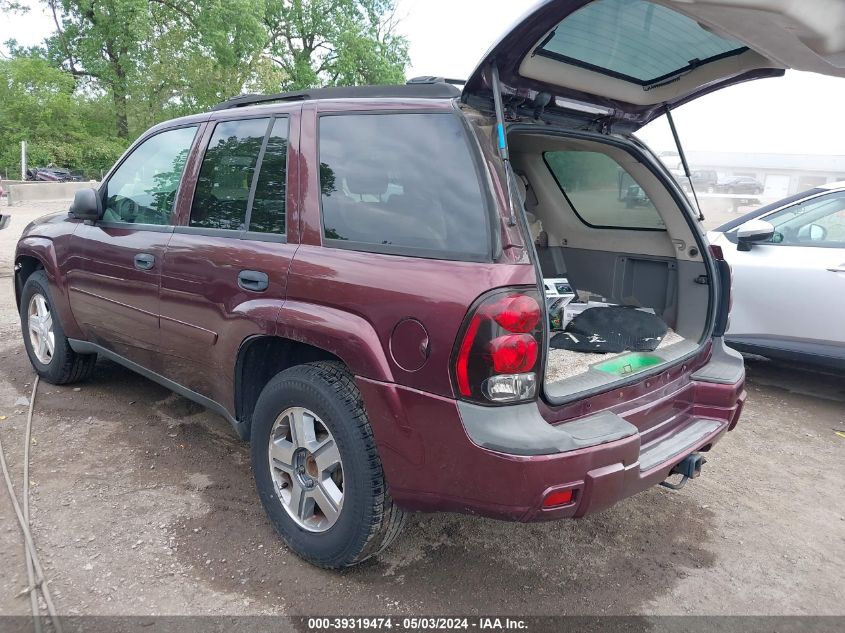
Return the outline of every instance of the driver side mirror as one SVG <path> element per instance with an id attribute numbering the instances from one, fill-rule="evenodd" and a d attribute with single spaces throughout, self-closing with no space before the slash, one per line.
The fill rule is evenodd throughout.
<path id="1" fill-rule="evenodd" d="M 69 210 L 69 215 L 74 218 L 83 220 L 87 222 L 93 222 L 101 218 L 102 214 L 102 202 L 97 190 L 92 188 L 84 188 L 76 191 L 73 202 Z"/>
<path id="2" fill-rule="evenodd" d="M 773 225 L 766 221 L 758 219 L 752 219 L 739 226 L 736 233 L 739 251 L 750 251 L 752 244 L 763 242 L 770 240 L 774 234 L 775 230 Z"/>

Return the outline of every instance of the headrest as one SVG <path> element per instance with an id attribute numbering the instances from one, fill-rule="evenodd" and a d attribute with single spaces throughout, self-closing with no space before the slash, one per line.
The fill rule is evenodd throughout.
<path id="1" fill-rule="evenodd" d="M 365 170 L 353 170 L 345 175 L 345 181 L 346 187 L 350 193 L 357 195 L 363 195 L 382 196 L 386 191 L 389 183 L 388 174 L 382 171 L 374 170 Z"/>

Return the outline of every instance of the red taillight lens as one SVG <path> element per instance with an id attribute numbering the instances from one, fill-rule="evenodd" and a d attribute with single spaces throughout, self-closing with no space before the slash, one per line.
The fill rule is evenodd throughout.
<path id="1" fill-rule="evenodd" d="M 530 371 L 536 362 L 539 348 L 537 341 L 530 334 L 512 334 L 495 338 L 489 344 L 489 351 L 493 368 L 496 373 L 519 373 Z"/>
<path id="2" fill-rule="evenodd" d="M 534 398 L 541 368 L 542 316 L 539 293 L 534 288 L 495 290 L 477 301 L 466 322 L 455 353 L 454 371 L 457 390 L 462 397 L 490 404 L 521 401 Z"/>
<path id="3" fill-rule="evenodd" d="M 460 346 L 456 364 L 456 375 L 460 393 L 465 396 L 470 396 L 472 392 L 469 375 L 469 365 L 470 353 L 479 328 L 482 322 L 482 317 L 476 313 L 466 330 L 465 334 Z"/>
<path id="4" fill-rule="evenodd" d="M 537 326 L 541 316 L 540 306 L 534 298 L 524 295 L 517 295 L 503 299 L 494 307 L 495 311 L 493 317 L 499 325 L 510 332 L 519 333 L 529 333 Z"/>

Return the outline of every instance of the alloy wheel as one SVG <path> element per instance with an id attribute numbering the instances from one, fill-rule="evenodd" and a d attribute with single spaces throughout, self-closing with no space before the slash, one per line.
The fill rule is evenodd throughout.
<path id="1" fill-rule="evenodd" d="M 342 460 L 334 438 L 325 423 L 314 413 L 306 408 L 293 407 L 285 410 L 276 418 L 270 434 L 269 447 L 269 465 L 277 495 L 288 514 L 301 528 L 313 532 L 323 532 L 331 528 L 339 518 L 343 506 L 344 488 Z"/>
<path id="2" fill-rule="evenodd" d="M 47 365 L 51 362 L 55 349 L 55 336 L 51 311 L 46 299 L 41 293 L 34 293 L 28 304 L 28 331 L 33 352 L 40 363 Z"/>

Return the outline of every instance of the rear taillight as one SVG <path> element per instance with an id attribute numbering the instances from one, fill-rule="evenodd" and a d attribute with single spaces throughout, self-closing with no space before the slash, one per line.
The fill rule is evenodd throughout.
<path id="1" fill-rule="evenodd" d="M 732 306 L 732 271 L 730 266 L 724 257 L 721 246 L 717 245 L 710 245 L 709 249 L 715 261 L 716 268 L 718 273 L 719 291 L 719 303 L 714 330 L 714 336 L 723 336 L 729 327 L 729 317 Z"/>
<path id="2" fill-rule="evenodd" d="M 458 392 L 461 397 L 486 404 L 509 403 L 530 400 L 536 396 L 542 365 L 543 319 L 539 293 L 534 288 L 497 290 L 483 296 L 471 309 L 459 336 L 454 358 L 454 375 Z"/>

